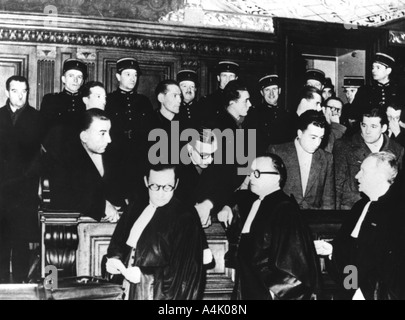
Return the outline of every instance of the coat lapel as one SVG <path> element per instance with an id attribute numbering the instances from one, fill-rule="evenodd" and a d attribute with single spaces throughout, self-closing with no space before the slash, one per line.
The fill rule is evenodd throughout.
<path id="1" fill-rule="evenodd" d="M 321 155 L 319 150 L 313 155 L 312 162 L 309 177 L 305 194 L 305 198 L 309 194 L 310 194 L 312 188 L 315 186 L 321 172 L 323 172 L 323 163 Z"/>
<path id="2" fill-rule="evenodd" d="M 288 173 L 289 177 L 295 181 L 294 186 L 294 190 L 293 194 L 302 196 L 303 194 L 302 178 L 301 173 L 298 156 L 297 150 L 294 142 L 293 142 L 289 144 L 288 153 L 289 157 L 287 161 L 290 163 L 289 167 L 291 168 L 290 169 Z"/>

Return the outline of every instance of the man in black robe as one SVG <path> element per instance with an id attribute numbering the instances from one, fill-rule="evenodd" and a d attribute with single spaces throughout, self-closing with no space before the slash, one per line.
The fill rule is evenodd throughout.
<path id="1" fill-rule="evenodd" d="M 253 172 L 250 177 L 249 191 L 239 191 L 235 195 L 232 207 L 224 207 L 224 211 L 231 211 L 235 214 L 234 223 L 240 231 L 240 239 L 238 247 L 236 267 L 236 281 L 234 295 L 238 300 L 297 300 L 310 299 L 313 294 L 317 293 L 320 285 L 320 270 L 308 225 L 304 223 L 297 203 L 281 190 L 286 179 L 286 169 L 282 161 L 278 156 L 269 154 L 254 161 L 252 165 Z"/>
<path id="2" fill-rule="evenodd" d="M 356 177 L 359 183 L 360 191 L 364 193 L 365 197 L 357 202 L 348 216 L 332 245 L 321 241 L 316 241 L 317 253 L 323 256 L 329 256 L 327 267 L 329 272 L 335 279 L 341 291 L 338 299 L 373 300 L 405 300 L 405 279 L 403 273 L 405 265 L 405 231 L 403 214 L 405 210 L 403 200 L 403 191 L 397 178 L 398 172 L 397 157 L 391 152 L 380 152 L 369 155 L 362 164 L 361 169 Z M 345 270 L 348 266 L 350 271 Z"/>
<path id="3" fill-rule="evenodd" d="M 167 166 L 156 166 L 151 168 L 145 180 L 145 184 L 149 190 L 149 199 L 136 199 L 131 206 L 123 215 L 113 235 L 108 251 L 107 271 L 111 274 L 123 274 L 127 285 L 126 298 L 132 300 L 195 300 L 200 298 L 203 288 L 203 249 L 204 239 L 200 221 L 194 208 L 185 205 L 173 196 L 178 181 L 175 172 L 175 167 Z"/>

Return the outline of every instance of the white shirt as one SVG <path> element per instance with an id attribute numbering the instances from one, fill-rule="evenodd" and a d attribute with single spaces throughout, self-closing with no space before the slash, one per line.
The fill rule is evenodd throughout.
<path id="1" fill-rule="evenodd" d="M 301 146 L 297 138 L 295 141 L 295 146 L 297 151 L 300 169 L 301 177 L 302 188 L 303 192 L 303 196 L 305 196 L 309 178 L 311 167 L 312 166 L 313 154 L 311 154 L 305 151 Z"/>
<path id="2" fill-rule="evenodd" d="M 242 230 L 242 234 L 249 234 L 250 232 L 251 226 L 256 216 L 261 204 L 262 200 L 260 198 L 254 202 L 251 209 L 246 221 Z"/>
<path id="3" fill-rule="evenodd" d="M 357 239 L 359 235 L 361 228 L 362 225 L 369 211 L 369 209 L 372 203 L 372 201 L 370 201 L 365 207 L 351 235 L 353 238 Z"/>
<path id="4" fill-rule="evenodd" d="M 144 210 L 134 224 L 132 228 L 128 239 L 126 243 L 129 247 L 136 248 L 140 237 L 145 229 L 152 219 L 156 211 L 157 207 L 153 205 L 150 203 Z"/>
<path id="5" fill-rule="evenodd" d="M 380 138 L 375 144 L 370 144 L 366 143 L 366 144 L 372 152 L 372 153 L 376 153 L 380 152 L 383 146 L 384 142 L 384 137 L 382 134 Z"/>

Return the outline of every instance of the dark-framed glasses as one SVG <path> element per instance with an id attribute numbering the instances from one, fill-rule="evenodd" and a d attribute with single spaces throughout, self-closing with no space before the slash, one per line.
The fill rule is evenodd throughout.
<path id="1" fill-rule="evenodd" d="M 258 179 L 263 175 L 281 175 L 277 172 L 262 172 L 258 170 L 253 171 L 252 173 L 256 179 Z"/>
<path id="2" fill-rule="evenodd" d="M 329 106 L 325 106 L 330 109 L 333 115 L 341 115 L 342 113 L 342 109 L 334 107 Z"/>
<path id="3" fill-rule="evenodd" d="M 213 158 L 214 158 L 214 153 L 200 153 L 199 150 L 198 150 L 194 147 L 193 147 L 194 149 L 198 154 L 202 160 L 207 160 Z"/>
<path id="4" fill-rule="evenodd" d="M 165 192 L 171 192 L 175 190 L 175 187 L 170 185 L 163 185 L 165 186 L 154 184 L 152 184 L 148 186 L 148 188 L 149 190 L 157 192 L 158 191 L 161 189 Z"/>

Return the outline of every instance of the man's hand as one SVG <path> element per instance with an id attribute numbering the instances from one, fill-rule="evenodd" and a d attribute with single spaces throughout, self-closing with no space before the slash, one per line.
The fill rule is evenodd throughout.
<path id="1" fill-rule="evenodd" d="M 222 223 L 224 223 L 226 228 L 228 228 L 232 223 L 233 218 L 233 214 L 232 210 L 229 206 L 225 206 L 218 214 L 218 220 Z"/>
<path id="2" fill-rule="evenodd" d="M 109 258 L 106 264 L 106 268 L 107 272 L 113 275 L 117 275 L 122 274 L 125 269 L 126 269 L 124 265 L 121 260 L 115 258 L 111 258 L 110 260 Z"/>
<path id="3" fill-rule="evenodd" d="M 333 246 L 327 242 L 323 240 L 319 241 L 314 241 L 315 248 L 318 255 L 321 256 L 329 256 L 329 258 L 331 258 L 333 253 Z"/>
<path id="4" fill-rule="evenodd" d="M 199 215 L 203 228 L 208 228 L 212 224 L 210 215 L 211 211 L 213 208 L 213 203 L 209 200 L 205 200 L 204 202 L 195 205 L 195 209 L 196 209 Z"/>
<path id="5" fill-rule="evenodd" d="M 104 222 L 115 223 L 117 223 L 120 218 L 120 213 L 118 210 L 121 208 L 118 208 L 112 205 L 110 202 L 106 201 L 105 217 L 101 220 Z"/>
<path id="6" fill-rule="evenodd" d="M 126 279 L 130 282 L 134 284 L 136 284 L 140 283 L 141 276 L 141 272 L 139 268 L 140 267 L 130 267 L 132 268 L 125 269 L 122 274 L 123 274 Z"/>

